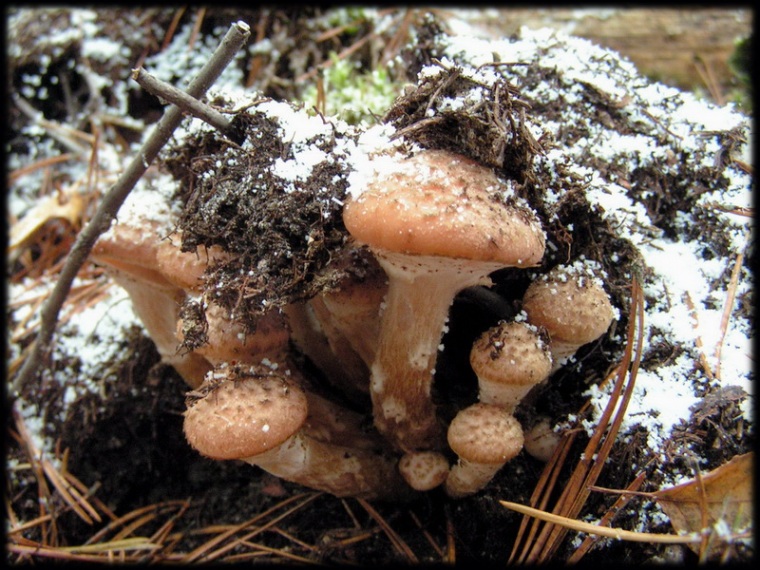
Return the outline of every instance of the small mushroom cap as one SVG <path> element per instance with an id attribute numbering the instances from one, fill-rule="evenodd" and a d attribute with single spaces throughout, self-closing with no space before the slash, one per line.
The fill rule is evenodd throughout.
<path id="1" fill-rule="evenodd" d="M 399 461 L 398 469 L 401 474 L 409 485 L 414 489 L 420 491 L 425 491 L 430 490 L 442 484 L 447 478 L 449 471 L 449 463 L 443 454 L 433 451 L 423 451 L 419 452 L 405 453 Z"/>
<path id="2" fill-rule="evenodd" d="M 520 424 L 510 413 L 498 406 L 484 403 L 476 403 L 460 411 L 450 423 L 448 431 L 448 443 L 452 450 L 462 459 L 473 463 L 486 464 L 502 464 L 514 458 L 522 450 L 524 439 L 523 432 Z"/>
<path id="3" fill-rule="evenodd" d="M 523 307 L 530 323 L 545 328 L 553 341 L 571 342 L 577 346 L 581 346 L 599 338 L 609 327 L 614 317 L 615 313 L 607 294 L 598 279 L 582 273 L 570 267 L 558 266 L 530 284 L 523 298 Z"/>
<path id="4" fill-rule="evenodd" d="M 205 392 L 204 397 L 189 401 L 184 417 L 184 433 L 190 445 L 202 454 L 215 459 L 242 459 L 254 456 L 278 446 L 300 429 L 307 416 L 307 400 L 303 391 L 283 375 L 277 373 L 264 366 L 228 366 L 224 365 L 210 372 L 198 392 Z"/>
<path id="5" fill-rule="evenodd" d="M 445 150 L 426 150 L 400 161 L 396 170 L 379 173 L 357 197 L 346 203 L 343 213 L 344 222 L 350 234 L 358 241 L 383 250 L 413 254 L 496 262 L 508 266 L 530 266 L 538 263 L 544 254 L 545 236 L 533 211 L 514 200 L 505 202 L 501 197 L 505 187 L 491 170 L 468 158 Z"/>
<path id="6" fill-rule="evenodd" d="M 526 323 L 511 321 L 501 321 L 500 323 L 484 332 L 474 343 L 470 355 L 471 366 L 479 378 L 499 384 L 522 385 L 536 385 L 550 374 L 552 362 L 549 348 L 536 327 Z"/>

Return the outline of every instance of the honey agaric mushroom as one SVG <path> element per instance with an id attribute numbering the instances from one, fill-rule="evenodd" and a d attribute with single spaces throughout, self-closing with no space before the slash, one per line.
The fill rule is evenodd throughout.
<path id="1" fill-rule="evenodd" d="M 544 328 L 550 336 L 550 348 L 553 359 L 552 373 L 562 366 L 582 346 L 599 338 L 607 331 L 615 316 L 615 312 L 599 278 L 581 264 L 579 263 L 569 266 L 557 266 L 531 283 L 524 294 L 522 307 L 526 314 L 528 322 Z"/>
<path id="2" fill-rule="evenodd" d="M 518 455 L 523 446 L 523 433 L 519 422 L 509 412 L 498 406 L 479 402 L 463 409 L 455 416 L 448 428 L 448 444 L 459 458 L 457 462 L 451 469 L 445 483 L 446 493 L 453 498 L 460 498 L 477 492 L 487 484 L 504 464 Z"/>
<path id="3" fill-rule="evenodd" d="M 243 326 L 228 319 L 225 309 L 212 302 L 206 309 L 207 326 L 207 342 L 193 350 L 216 367 L 229 363 L 256 365 L 263 365 L 288 376 L 304 388 L 309 383 L 293 360 L 289 347 L 289 331 L 285 315 L 274 309 L 266 313 L 257 321 L 255 332 L 244 333 Z M 310 390 L 305 390 L 309 412 L 304 426 L 305 432 L 321 441 L 338 442 L 348 446 L 376 447 L 380 441 L 378 434 L 364 429 L 364 416 L 348 409 Z M 177 325 L 179 338 L 183 338 L 181 321 Z"/>
<path id="4" fill-rule="evenodd" d="M 474 343 L 470 353 L 470 364 L 478 379 L 479 398 L 481 402 L 497 405 L 512 413 L 529 391 L 548 377 L 552 367 L 552 361 L 548 346 L 537 327 L 524 322 L 500 321 L 497 325 L 484 332 Z"/>
<path id="5" fill-rule="evenodd" d="M 514 199 L 504 199 L 505 186 L 491 170 L 465 157 L 443 150 L 426 150 L 398 162 L 395 168 L 377 173 L 357 195 L 351 195 L 344 208 L 343 218 L 348 231 L 358 243 L 368 245 L 389 277 L 389 287 L 381 320 L 381 329 L 375 359 L 371 367 L 370 393 L 373 400 L 373 413 L 377 427 L 391 442 L 404 451 L 433 449 L 443 445 L 443 431 L 438 422 L 431 392 L 435 364 L 449 309 L 456 294 L 467 287 L 490 284 L 489 273 L 505 267 L 528 267 L 537 264 L 543 256 L 545 239 L 540 223 L 531 209 Z"/>
<path id="6" fill-rule="evenodd" d="M 317 440 L 302 429 L 308 414 L 307 394 L 293 379 L 278 371 L 264 366 L 234 366 L 222 365 L 210 373 L 204 385 L 189 398 L 184 418 L 184 431 L 189 444 L 203 455 L 216 459 L 229 460 L 238 459 L 257 466 L 278 477 L 339 496 L 392 499 L 406 498 L 412 492 L 397 472 L 397 460 L 372 448 L 353 447 Z"/>
<path id="7" fill-rule="evenodd" d="M 400 459 L 398 467 L 399 471 L 409 485 L 414 489 L 418 491 L 427 491 L 439 486 L 446 480 L 449 472 L 449 463 L 445 456 L 441 453 L 436 451 L 422 451 L 407 453 Z"/>
<path id="8" fill-rule="evenodd" d="M 179 313 L 179 308 L 186 295 L 184 291 L 168 280 L 163 272 L 158 269 L 157 256 L 160 248 L 171 247 L 169 243 L 158 241 L 158 228 L 149 221 L 144 221 L 144 225 L 114 224 L 95 244 L 90 256 L 93 261 L 104 266 L 117 284 L 128 292 L 135 312 L 142 322 L 164 362 L 174 367 L 190 387 L 197 387 L 212 366 L 199 354 L 179 352 L 180 342 L 175 333 L 175 328 Z"/>

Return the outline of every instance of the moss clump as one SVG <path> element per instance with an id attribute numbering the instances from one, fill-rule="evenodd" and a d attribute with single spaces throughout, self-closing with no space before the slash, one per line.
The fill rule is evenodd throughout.
<path id="1" fill-rule="evenodd" d="M 330 58 L 332 65 L 324 70 L 322 77 L 325 96 L 323 113 L 328 116 L 336 116 L 352 125 L 370 124 L 392 104 L 401 88 L 392 80 L 386 68 L 380 67 L 367 71 L 362 71 L 355 61 L 340 58 L 332 51 Z M 307 106 L 318 106 L 318 89 L 316 83 L 305 90 L 302 100 Z"/>

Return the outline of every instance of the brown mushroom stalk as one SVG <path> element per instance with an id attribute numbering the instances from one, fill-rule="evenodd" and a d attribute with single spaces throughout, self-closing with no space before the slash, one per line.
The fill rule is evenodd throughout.
<path id="1" fill-rule="evenodd" d="M 445 483 L 446 493 L 453 498 L 460 498 L 473 494 L 485 487 L 504 464 L 518 455 L 523 446 L 523 433 L 520 424 L 509 412 L 498 406 L 482 403 L 476 403 L 460 411 L 451 422 L 448 431 L 448 441 L 451 448 L 459 457 L 458 461 L 451 469 Z"/>
<path id="2" fill-rule="evenodd" d="M 371 369 L 370 393 L 373 400 L 373 412 L 377 428 L 402 451 L 442 448 L 444 432 L 438 422 L 432 396 L 432 382 L 436 361 L 450 306 L 457 293 L 470 286 L 490 284 L 489 273 L 505 267 L 530 267 L 540 262 L 544 249 L 544 234 L 534 213 L 514 197 L 506 198 L 507 188 L 491 170 L 467 158 L 445 151 L 429 150 L 399 161 L 395 170 L 386 170 L 370 181 L 360 194 L 347 201 L 343 214 L 346 227 L 357 242 L 369 246 L 388 276 L 389 284 L 382 314 L 377 351 Z"/>

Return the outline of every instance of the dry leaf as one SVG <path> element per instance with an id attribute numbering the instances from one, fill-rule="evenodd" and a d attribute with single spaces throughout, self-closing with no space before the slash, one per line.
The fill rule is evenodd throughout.
<path id="1" fill-rule="evenodd" d="M 753 453 L 748 453 L 734 458 L 722 466 L 691 481 L 653 494 L 670 520 L 675 530 L 682 533 L 700 532 L 705 528 L 713 528 L 719 521 L 723 521 L 734 534 L 745 531 L 750 528 L 752 519 Z M 712 541 L 707 557 L 711 558 L 721 553 L 723 546 Z M 700 545 L 689 544 L 691 548 L 700 555 Z"/>
<path id="2" fill-rule="evenodd" d="M 34 207 L 17 223 L 11 227 L 10 232 L 9 248 L 10 252 L 20 247 L 29 240 L 49 221 L 53 219 L 62 219 L 68 221 L 72 226 L 76 226 L 81 218 L 84 206 L 84 199 L 78 192 L 67 193 L 65 202 L 61 203 L 58 195 L 54 194 L 49 196 Z"/>

